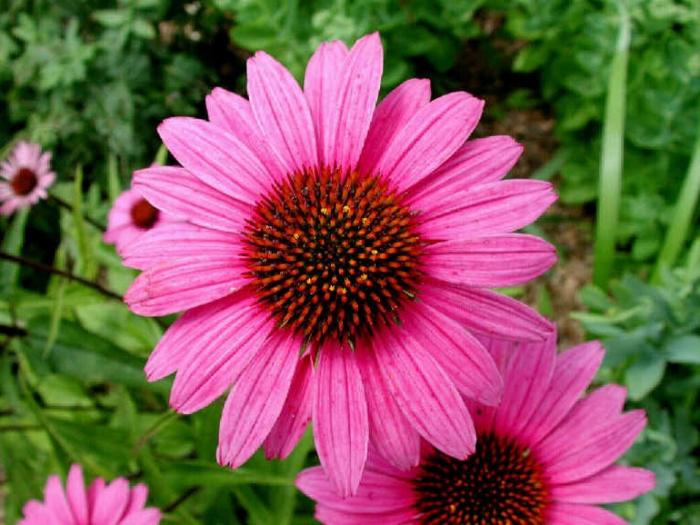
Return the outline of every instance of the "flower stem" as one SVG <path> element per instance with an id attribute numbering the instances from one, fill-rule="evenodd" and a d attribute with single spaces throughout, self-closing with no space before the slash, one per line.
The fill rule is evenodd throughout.
<path id="1" fill-rule="evenodd" d="M 93 281 L 77 276 L 70 272 L 53 267 L 21 256 L 9 254 L 4 252 L 0 252 L 0 259 L 12 262 L 18 264 L 43 272 L 57 275 L 76 282 L 91 288 L 108 297 L 122 302 L 122 296 L 112 291 Z"/>

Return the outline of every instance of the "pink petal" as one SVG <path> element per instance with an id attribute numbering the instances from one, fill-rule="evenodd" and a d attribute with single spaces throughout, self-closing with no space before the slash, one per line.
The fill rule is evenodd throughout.
<path id="1" fill-rule="evenodd" d="M 476 438 L 472 421 L 460 395 L 452 382 L 444 371 L 417 341 L 407 336 L 407 332 L 403 331 L 400 337 L 394 337 L 391 330 L 381 335 L 377 335 L 373 341 L 374 355 L 391 393 L 407 419 L 421 436 L 441 451 L 459 459 L 464 459 L 474 451 Z"/>
<path id="2" fill-rule="evenodd" d="M 376 171 L 376 166 L 384 152 L 393 138 L 419 109 L 430 102 L 430 81 L 425 79 L 409 79 L 391 91 L 377 107 L 374 113 L 370 127 L 359 162 L 358 170 L 363 173 L 372 173 Z"/>
<path id="3" fill-rule="evenodd" d="M 461 393 L 467 397 L 486 405 L 496 405 L 500 402 L 503 388 L 503 381 L 494 361 L 487 351 L 476 338 L 457 322 L 425 303 L 414 309 L 404 320 L 405 329 L 416 338 L 447 374 Z"/>
<path id="4" fill-rule="evenodd" d="M 358 491 L 353 497 L 343 498 L 336 493 L 332 484 L 321 467 L 314 467 L 302 471 L 297 478 L 296 485 L 303 493 L 320 504 L 341 512 L 347 512 L 351 513 L 359 511 L 367 513 L 376 513 L 389 512 L 410 509 L 415 501 L 415 498 L 411 484 L 401 479 L 377 472 L 365 471 Z"/>
<path id="5" fill-rule="evenodd" d="M 240 140 L 223 129 L 207 121 L 188 117 L 173 117 L 165 120 L 158 126 L 158 133 L 169 150 L 182 166 L 206 184 L 234 198 L 250 203 L 255 203 L 260 194 L 266 192 L 269 185 L 270 175 L 262 161 Z"/>
<path id="6" fill-rule="evenodd" d="M 152 204 L 159 209 L 179 219 L 185 220 L 204 227 L 229 232 L 238 232 L 242 230 L 252 209 L 250 205 L 229 196 L 207 185 L 183 168 L 160 166 L 155 166 L 134 172 L 133 186 Z"/>
<path id="7" fill-rule="evenodd" d="M 426 237 L 432 239 L 460 239 L 512 232 L 534 222 L 557 198 L 550 183 L 537 180 L 516 179 L 491 183 L 475 186 L 467 191 L 448 191 L 444 196 L 432 195 L 422 203 L 415 204 L 421 210 L 421 229 Z"/>
<path id="8" fill-rule="evenodd" d="M 73 523 L 73 514 L 58 476 L 53 475 L 48 478 L 45 489 L 45 506 L 57 519 L 59 523 Z"/>
<path id="9" fill-rule="evenodd" d="M 313 399 L 313 416 L 315 442 L 320 461 L 337 491 L 343 498 L 356 493 L 363 472 L 367 456 L 369 427 L 366 400 L 362 380 L 355 356 L 350 349 L 330 345 L 320 350 L 315 380 Z"/>
<path id="10" fill-rule="evenodd" d="M 350 171 L 356 166 L 366 138 L 379 92 L 383 65 L 383 51 L 378 33 L 373 33 L 358 40 L 350 51 L 338 78 L 335 92 L 327 116 L 327 120 L 319 131 L 323 136 L 322 142 L 323 152 L 322 158 L 327 166 L 340 168 L 344 171 Z"/>
<path id="11" fill-rule="evenodd" d="M 502 369 L 505 388 L 502 402 L 496 411 L 494 420 L 495 428 L 510 435 L 519 435 L 532 416 L 541 410 L 541 404 L 545 397 L 555 368 L 556 352 L 556 336 L 552 335 L 546 342 L 538 343 L 523 343 L 515 345 Z"/>
<path id="12" fill-rule="evenodd" d="M 17 522 L 17 525 L 65 525 L 65 523 L 59 521 L 58 516 L 54 515 L 46 506 L 35 500 L 31 500 L 24 505 L 22 511 L 24 518 Z"/>
<path id="13" fill-rule="evenodd" d="M 265 166 L 270 176 L 269 182 L 281 179 L 285 174 L 279 159 L 270 148 L 258 126 L 248 100 L 237 94 L 216 86 L 206 98 L 206 104 L 209 120 L 216 125 L 228 131 L 249 148 Z"/>
<path id="14" fill-rule="evenodd" d="M 148 496 L 148 489 L 146 485 L 140 483 L 131 488 L 128 506 L 124 515 L 127 516 L 134 513 L 137 513 L 143 509 Z"/>
<path id="15" fill-rule="evenodd" d="M 431 277 L 477 287 L 503 287 L 523 284 L 546 272 L 556 261 L 555 247 L 538 237 L 524 234 L 503 234 L 474 239 L 467 239 L 437 243 L 426 248 L 426 264 Z"/>
<path id="16" fill-rule="evenodd" d="M 198 256 L 210 256 L 214 258 L 228 257 L 240 251 L 241 244 L 239 235 L 204 228 L 185 222 L 172 222 L 163 224 L 144 233 L 136 243 L 127 246 L 122 252 L 123 262 L 125 266 L 142 269 L 166 263 L 171 260 L 186 260 Z"/>
<path id="17" fill-rule="evenodd" d="M 180 361 L 170 397 L 170 406 L 182 413 L 192 413 L 208 405 L 224 393 L 236 380 L 260 350 L 269 345 L 268 337 L 274 326 L 265 313 L 260 311 L 254 296 L 245 292 L 192 310 L 183 315 L 168 331 L 155 350 L 178 355 L 182 350 L 186 354 Z M 171 349 L 171 353 L 160 349 L 162 345 Z"/>
<path id="18" fill-rule="evenodd" d="M 653 489 L 655 485 L 655 476 L 653 472 L 646 469 L 614 465 L 588 478 L 576 482 L 563 485 L 555 485 L 550 488 L 550 496 L 555 500 L 569 503 L 586 504 L 603 504 L 619 502 L 633 499 Z"/>
<path id="19" fill-rule="evenodd" d="M 488 336 L 512 340 L 520 340 L 533 341 L 542 340 L 553 332 L 552 325 L 534 310 L 514 299 L 485 290 L 481 290 L 434 279 L 430 279 L 422 286 L 420 298 L 448 316 L 456 320 L 472 331 Z"/>
<path id="20" fill-rule="evenodd" d="M 120 522 L 119 525 L 158 525 L 161 520 L 161 514 L 159 510 L 154 508 L 147 508 L 135 514 L 130 515 Z"/>
<path id="21" fill-rule="evenodd" d="M 299 358 L 300 342 L 296 336 L 283 332 L 277 332 L 271 336 L 239 377 L 227 399 L 222 413 L 217 458 L 220 464 L 236 468 L 244 463 L 261 445 L 277 420 L 288 394 L 291 383 Z"/>
<path id="22" fill-rule="evenodd" d="M 512 168 L 522 153 L 523 147 L 510 137 L 506 136 L 493 136 L 468 141 L 463 145 L 429 177 L 424 179 L 410 190 L 415 201 L 424 199 L 434 192 L 442 192 L 445 187 L 452 187 L 466 189 L 474 185 L 497 181 L 504 177 Z"/>
<path id="23" fill-rule="evenodd" d="M 621 457 L 632 445 L 646 425 L 646 418 L 643 411 L 639 410 L 624 414 L 607 425 L 599 426 L 595 436 L 591 436 L 586 440 L 578 438 L 569 445 L 571 453 L 559 458 L 547 469 L 554 483 L 566 483 L 579 480 L 596 473 L 610 465 Z"/>
<path id="24" fill-rule="evenodd" d="M 140 315 L 149 316 L 159 316 L 182 311 L 211 302 L 239 290 L 249 282 L 249 278 L 245 276 L 246 268 L 242 260 L 234 253 L 215 256 L 211 255 L 202 255 L 159 263 L 140 274 L 125 294 L 124 299 L 132 311 Z"/>
<path id="25" fill-rule="evenodd" d="M 419 109 L 401 130 L 397 132 L 376 166 L 376 171 L 395 182 L 402 189 L 407 189 L 427 176 L 446 160 L 462 145 L 476 125 L 480 117 L 484 102 L 464 92 L 455 92 L 440 97 Z"/>
<path id="26" fill-rule="evenodd" d="M 554 429 L 569 412 L 572 407 L 592 380 L 602 361 L 605 352 L 599 342 L 595 341 L 576 346 L 561 354 L 557 357 L 555 367 L 547 393 L 541 401 L 539 408 L 528 421 L 527 427 L 522 430 L 522 438 L 533 444 L 538 443 Z"/>
<path id="27" fill-rule="evenodd" d="M 95 478 L 88 489 L 87 497 L 88 501 L 88 506 L 91 511 L 91 515 L 99 498 L 104 490 L 106 485 L 104 480 L 101 478 Z"/>
<path id="28" fill-rule="evenodd" d="M 304 432 L 311 418 L 313 363 L 310 355 L 300 358 L 287 398 L 279 416 L 263 445 L 266 458 L 271 459 L 275 458 L 284 459 L 291 453 Z"/>
<path id="29" fill-rule="evenodd" d="M 288 71 L 278 62 L 264 52 L 258 51 L 247 63 L 248 83 L 247 88 L 252 109 L 258 123 L 268 142 L 282 159 L 284 168 L 287 173 L 302 171 L 306 168 L 316 167 L 318 163 L 317 149 L 311 113 L 300 87 Z"/>
<path id="30" fill-rule="evenodd" d="M 406 419 L 390 392 L 372 354 L 372 349 L 359 344 L 356 353 L 360 369 L 363 379 L 368 409 L 370 436 L 371 443 L 376 447 L 378 453 L 393 465 L 402 470 L 406 470 L 417 465 L 420 460 L 420 437 Z"/>
<path id="31" fill-rule="evenodd" d="M 70 469 L 67 480 L 66 487 L 67 498 L 75 520 L 75 525 L 88 525 L 89 515 L 87 496 L 82 470 L 78 464 L 73 464 Z"/>
<path id="32" fill-rule="evenodd" d="M 333 149 L 332 137 L 329 131 L 333 129 L 334 123 L 338 109 L 338 89 L 345 67 L 345 63 L 348 52 L 347 46 L 337 39 L 336 41 L 322 43 L 312 56 L 307 65 L 304 82 L 304 93 L 310 109 L 314 125 L 318 147 L 319 162 L 324 165 L 332 165 L 331 160 Z M 330 141 L 327 145 L 324 138 L 327 134 Z"/>
<path id="33" fill-rule="evenodd" d="M 317 505 L 315 514 L 315 518 L 322 523 L 328 525 L 366 525 L 370 524 L 393 525 L 403 525 L 415 523 L 419 523 L 416 510 L 409 508 L 397 511 L 376 513 L 370 512 L 362 512 L 361 508 L 354 512 L 348 512 L 338 511 L 330 507 L 323 505 Z"/>
<path id="34" fill-rule="evenodd" d="M 556 503 L 551 506 L 548 513 L 547 520 L 547 525 L 627 525 L 626 521 L 611 512 L 598 507 L 583 505 Z"/>
<path id="35" fill-rule="evenodd" d="M 118 478 L 105 487 L 98 496 L 92 509 L 91 518 L 91 523 L 98 523 L 101 525 L 117 525 L 123 515 L 129 500 L 129 486 L 127 480 L 123 478 Z"/>

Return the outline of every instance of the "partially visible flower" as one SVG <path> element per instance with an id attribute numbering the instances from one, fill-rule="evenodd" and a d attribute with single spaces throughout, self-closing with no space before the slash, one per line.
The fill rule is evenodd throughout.
<path id="1" fill-rule="evenodd" d="M 86 488 L 81 467 L 76 464 L 71 467 L 64 490 L 59 477 L 54 475 L 49 477 L 45 488 L 44 501 L 31 500 L 23 508 L 24 517 L 17 525 L 157 525 L 161 519 L 161 512 L 157 509 L 144 506 L 149 492 L 145 485 L 138 484 L 131 488 L 126 478 L 118 478 L 108 484 L 101 478 L 96 478 L 88 488 Z"/>
<path id="2" fill-rule="evenodd" d="M 138 190 L 131 188 L 121 193 L 114 203 L 108 215 L 108 226 L 103 238 L 104 242 L 116 245 L 117 252 L 121 254 L 128 245 L 139 238 L 145 233 L 170 220 L 169 216 L 151 205 L 141 194 Z"/>
<path id="3" fill-rule="evenodd" d="M 47 189 L 55 181 L 55 174 L 50 168 L 51 152 L 42 152 L 39 145 L 21 141 L 16 146 L 8 158 L 0 164 L 0 215 L 9 215 L 19 209 L 35 204 L 40 199 L 47 197 Z"/>
<path id="4" fill-rule="evenodd" d="M 526 344 L 514 349 L 511 344 L 491 343 L 491 350 L 504 378 L 505 387 L 502 404 L 497 408 L 470 402 L 477 429 L 476 452 L 465 460 L 453 459 L 424 442 L 420 464 L 410 471 L 400 471 L 372 453 L 356 496 L 344 499 L 337 495 L 332 485 L 319 466 L 303 471 L 296 482 L 299 488 L 317 502 L 316 517 L 324 524 L 359 525 L 413 523 L 433 524 L 588 525 L 620 525 L 626 522 L 598 505 L 629 500 L 651 490 L 655 483 L 654 474 L 647 470 L 613 464 L 632 444 L 647 422 L 642 410 L 622 412 L 626 391 L 618 385 L 606 385 L 581 398 L 603 358 L 603 348 L 596 342 L 581 345 L 557 356 L 553 339 L 544 344 Z"/>

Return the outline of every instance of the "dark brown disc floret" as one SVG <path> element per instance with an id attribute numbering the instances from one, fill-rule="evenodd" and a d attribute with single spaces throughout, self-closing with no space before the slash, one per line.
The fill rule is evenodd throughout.
<path id="1" fill-rule="evenodd" d="M 545 512 L 548 500 L 548 491 L 541 467 L 528 448 L 520 445 L 514 439 L 488 434 L 478 436 L 476 450 L 467 460 L 459 460 L 436 451 L 424 460 L 414 481 L 414 491 L 416 495 L 416 508 L 421 514 L 421 523 L 433 525 L 541 525 L 545 523 Z"/>
<path id="2" fill-rule="evenodd" d="M 396 322 L 402 305 L 414 298 L 421 276 L 420 261 L 422 242 L 416 230 L 415 216 L 398 195 L 381 178 L 324 170 L 296 174 L 277 186 L 258 203 L 245 232 L 246 261 L 259 297 L 279 323 L 303 335 L 307 341 L 320 343 L 330 338 L 352 344 L 360 337 L 368 336 L 380 325 Z"/>
<path id="3" fill-rule="evenodd" d="M 36 173 L 32 170 L 23 166 L 15 173 L 10 182 L 10 187 L 15 194 L 19 196 L 25 196 L 29 194 L 34 190 L 38 183 L 38 179 Z"/>
<path id="4" fill-rule="evenodd" d="M 145 230 L 150 229 L 157 221 L 159 217 L 159 210 L 153 206 L 145 199 L 141 198 L 132 205 L 130 212 L 133 224 L 138 227 Z"/>

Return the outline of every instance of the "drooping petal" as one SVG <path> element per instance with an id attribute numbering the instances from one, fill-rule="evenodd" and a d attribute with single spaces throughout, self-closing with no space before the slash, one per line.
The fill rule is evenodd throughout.
<path id="1" fill-rule="evenodd" d="M 547 521 L 548 525 L 627 525 L 627 522 L 618 516 L 607 510 L 597 507 L 585 505 L 554 503 L 548 511 Z"/>
<path id="2" fill-rule="evenodd" d="M 273 182 L 282 178 L 285 174 L 279 158 L 267 144 L 263 134 L 260 130 L 254 116 L 248 100 L 237 94 L 216 86 L 206 98 L 206 104 L 209 120 L 216 125 L 225 129 L 232 134 L 249 148 L 265 166 L 270 177 L 268 182 Z"/>
<path id="3" fill-rule="evenodd" d="M 255 203 L 260 194 L 267 190 L 270 175 L 262 161 L 240 140 L 223 129 L 207 121 L 188 117 L 171 117 L 162 122 L 158 128 L 158 132 L 168 149 L 183 167 L 206 184 L 236 199 L 251 203 Z"/>
<path id="4" fill-rule="evenodd" d="M 494 361 L 479 341 L 457 322 L 428 305 L 424 304 L 410 312 L 403 321 L 407 331 L 419 341 L 451 379 L 462 394 L 486 405 L 496 405 L 500 402 L 503 388 L 503 381 Z"/>
<path id="5" fill-rule="evenodd" d="M 337 491 L 341 496 L 346 497 L 355 493 L 360 482 L 367 456 L 369 428 L 366 398 L 360 373 L 355 356 L 349 348 L 329 345 L 319 351 L 318 365 L 315 376 L 312 413 L 316 446 L 320 461 Z"/>
<path id="6" fill-rule="evenodd" d="M 438 243 L 425 248 L 427 264 L 431 277 L 475 287 L 504 287 L 522 284 L 531 280 L 547 271 L 556 261 L 556 252 L 552 245 L 538 237 L 524 234 L 503 234 L 474 239 L 466 239 Z"/>
<path id="7" fill-rule="evenodd" d="M 278 331 L 271 336 L 240 375 L 227 399 L 222 413 L 217 458 L 220 464 L 236 468 L 244 463 L 261 445 L 277 420 L 286 399 L 297 364 L 301 343 L 295 335 Z"/>
<path id="8" fill-rule="evenodd" d="M 45 488 L 45 506 L 57 519 L 58 523 L 71 523 L 73 520 L 73 514 L 67 498 L 62 486 L 59 476 L 50 476 L 47 481 Z"/>
<path id="9" fill-rule="evenodd" d="M 373 346 L 378 365 L 383 375 L 392 395 L 407 419 L 420 435 L 430 443 L 443 452 L 459 459 L 464 459 L 474 451 L 476 438 L 474 426 L 462 399 L 453 383 L 444 371 L 416 340 L 411 338 L 404 332 L 395 338 L 390 330 L 383 334 L 374 336 Z"/>
<path id="10" fill-rule="evenodd" d="M 430 81 L 426 79 L 409 79 L 401 84 L 389 93 L 376 108 L 359 162 L 358 170 L 362 173 L 373 173 L 384 152 L 394 136 L 399 132 L 415 113 L 419 109 L 429 103 L 431 94 L 430 89 Z"/>
<path id="11" fill-rule="evenodd" d="M 215 255 L 200 255 L 186 259 L 178 259 L 160 263 L 142 272 L 132 284 L 124 297 L 131 310 L 139 315 L 150 316 L 160 316 L 178 312 L 206 304 L 230 294 L 242 288 L 250 281 L 245 275 L 246 269 L 241 258 L 235 252 L 231 254 Z"/>
<path id="12" fill-rule="evenodd" d="M 420 459 L 420 437 L 406 419 L 393 397 L 377 365 L 374 357 L 371 353 L 372 349 L 361 343 L 358 347 L 356 353 L 363 380 L 368 409 L 370 434 L 370 440 L 379 454 L 396 467 L 402 470 L 406 470 L 417 465 Z"/>
<path id="13" fill-rule="evenodd" d="M 247 61 L 248 82 L 247 87 L 251 106 L 259 126 L 269 143 L 281 158 L 286 172 L 290 173 L 302 171 L 306 168 L 312 168 L 318 165 L 317 148 L 313 123 L 309 107 L 299 86 L 290 73 L 278 62 L 266 53 L 260 51 Z"/>
<path id="14" fill-rule="evenodd" d="M 517 161 L 524 148 L 509 136 L 493 136 L 468 141 L 463 145 L 429 177 L 425 178 L 411 189 L 412 198 L 417 201 L 425 198 L 433 192 L 440 192 L 446 187 L 457 187 L 465 189 L 475 185 L 498 181 L 506 175 Z"/>
<path id="15" fill-rule="evenodd" d="M 304 93 L 311 112 L 317 141 L 319 162 L 323 165 L 333 165 L 329 162 L 332 144 L 326 144 L 325 137 L 333 127 L 338 104 L 337 96 L 339 82 L 342 77 L 348 52 L 347 46 L 340 40 L 322 43 L 311 57 L 307 65 L 304 81 Z M 325 155 L 328 150 L 329 155 Z"/>
<path id="16" fill-rule="evenodd" d="M 170 328 L 154 353 L 161 351 L 166 360 L 169 352 L 176 355 L 183 353 L 171 392 L 170 405 L 181 413 L 191 413 L 206 406 L 224 393 L 234 382 L 263 348 L 269 345 L 267 339 L 274 326 L 266 315 L 258 310 L 254 296 L 246 292 L 188 311 Z"/>
<path id="17" fill-rule="evenodd" d="M 275 424 L 263 444 L 266 459 L 284 459 L 291 453 L 307 427 L 311 418 L 312 404 L 313 363 L 309 354 L 300 359 L 285 403 Z"/>
<path id="18" fill-rule="evenodd" d="M 465 191 L 454 191 L 449 187 L 443 196 L 431 194 L 422 202 L 416 202 L 416 207 L 422 210 L 421 227 L 425 237 L 438 240 L 461 239 L 515 231 L 535 221 L 556 199 L 556 195 L 551 184 L 545 181 L 516 179 L 479 185 Z"/>
<path id="19" fill-rule="evenodd" d="M 129 486 L 126 478 L 117 478 L 100 492 L 94 504 L 91 508 L 91 523 L 98 523 L 104 525 L 117 525 L 124 512 L 129 500 Z"/>
<path id="20" fill-rule="evenodd" d="M 401 189 L 407 189 L 427 176 L 443 163 L 462 145 L 476 125 L 480 117 L 484 102 L 464 92 L 455 92 L 443 96 L 420 108 L 406 124 L 394 137 L 388 145 L 376 167 L 376 171 L 394 182 Z"/>
<path id="21" fill-rule="evenodd" d="M 350 51 L 341 69 L 334 94 L 328 107 L 327 120 L 319 131 L 322 136 L 322 158 L 325 165 L 349 171 L 355 168 L 364 145 L 378 96 L 383 66 L 383 51 L 378 33 L 373 33 L 358 40 Z"/>
<path id="22" fill-rule="evenodd" d="M 550 495 L 553 500 L 570 503 L 583 504 L 605 504 L 619 502 L 633 499 L 653 489 L 655 485 L 655 476 L 653 472 L 646 469 L 613 465 L 590 477 L 572 483 L 560 485 L 553 485 L 550 489 Z"/>
<path id="23" fill-rule="evenodd" d="M 66 486 L 66 495 L 75 521 L 75 525 L 88 525 L 89 515 L 87 496 L 82 470 L 79 465 L 75 464 L 71 466 L 68 476 Z"/>
<path id="24" fill-rule="evenodd" d="M 243 228 L 252 208 L 243 201 L 232 198 L 202 182 L 188 171 L 182 168 L 165 166 L 154 166 L 134 172 L 133 186 L 152 204 L 159 209 L 179 219 L 188 221 L 203 227 L 228 232 L 240 232 Z"/>
<path id="25" fill-rule="evenodd" d="M 533 341 L 543 340 L 554 331 L 552 325 L 534 310 L 514 299 L 485 290 L 478 289 L 430 278 L 423 286 L 421 292 L 421 299 L 474 332 L 501 339 Z"/>
<path id="26" fill-rule="evenodd" d="M 576 346 L 561 354 L 557 358 L 551 381 L 547 392 L 544 396 L 537 411 L 530 418 L 526 427 L 522 429 L 522 437 L 530 443 L 537 444 L 555 428 L 568 413 L 592 380 L 602 361 L 605 352 L 599 342 L 595 341 Z"/>
<path id="27" fill-rule="evenodd" d="M 296 485 L 306 495 L 322 504 L 338 511 L 351 513 L 360 511 L 366 513 L 378 513 L 398 511 L 411 508 L 415 498 L 411 484 L 401 479 L 384 474 L 368 470 L 364 473 L 358 493 L 349 498 L 343 498 L 336 493 L 332 485 L 322 468 L 314 467 L 301 472 L 297 478 Z"/>

